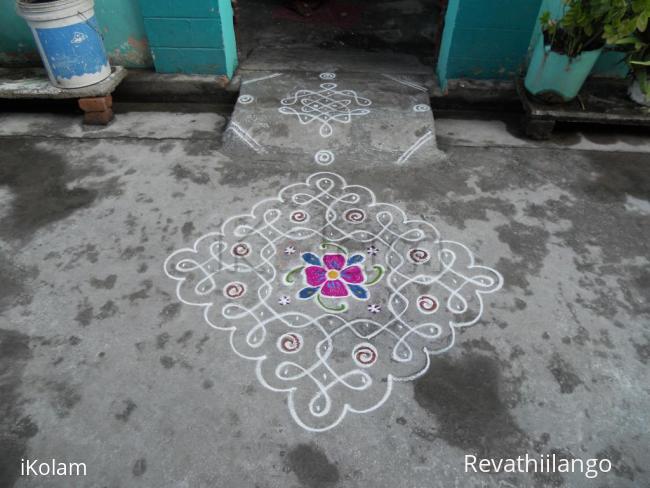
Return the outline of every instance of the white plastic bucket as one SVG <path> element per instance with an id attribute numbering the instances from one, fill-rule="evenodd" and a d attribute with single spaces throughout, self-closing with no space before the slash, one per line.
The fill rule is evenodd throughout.
<path id="1" fill-rule="evenodd" d="M 92 85 L 105 79 L 112 74 L 97 21 L 94 12 L 94 0 L 17 0 L 17 11 L 28 23 L 31 29 L 49 77 L 53 85 L 63 88 L 77 88 Z"/>

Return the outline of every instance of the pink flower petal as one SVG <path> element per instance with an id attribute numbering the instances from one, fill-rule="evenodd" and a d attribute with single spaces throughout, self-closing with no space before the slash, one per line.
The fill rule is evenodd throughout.
<path id="1" fill-rule="evenodd" d="M 328 297 L 347 297 L 349 294 L 349 292 L 343 281 L 339 280 L 329 280 L 321 287 L 321 295 Z"/>
<path id="2" fill-rule="evenodd" d="M 319 266 L 310 266 L 305 269 L 306 282 L 309 286 L 316 287 L 322 285 L 326 280 L 326 270 Z"/>
<path id="3" fill-rule="evenodd" d="M 323 256 L 323 260 L 324 264 L 327 269 L 341 270 L 345 264 L 346 260 L 345 256 L 341 254 L 327 254 Z"/>
<path id="4" fill-rule="evenodd" d="M 345 282 L 356 284 L 365 282 L 365 278 L 361 267 L 357 266 L 350 266 L 342 271 L 341 277 Z"/>

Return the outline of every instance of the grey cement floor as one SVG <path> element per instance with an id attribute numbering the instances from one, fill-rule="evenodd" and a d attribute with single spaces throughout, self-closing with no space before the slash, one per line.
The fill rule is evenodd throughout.
<path id="1" fill-rule="evenodd" d="M 413 382 L 396 383 L 388 401 L 371 413 L 350 415 L 327 432 L 314 433 L 301 428 L 289 415 L 285 396 L 261 387 L 251 364 L 232 353 L 227 334 L 208 327 L 199 308 L 181 304 L 162 264 L 170 253 L 217 229 L 228 217 L 248 212 L 253 204 L 320 170 L 310 154 L 302 161 L 261 161 L 224 154 L 220 139 L 227 122 L 216 114 L 128 114 L 106 129 L 81 129 L 75 117 L 5 114 L 0 119 L 0 480 L 2 488 L 55 487 L 390 487 L 650 487 L 648 367 L 650 363 L 650 166 L 648 138 L 576 135 L 560 143 L 535 144 L 516 138 L 498 122 L 455 119 L 437 121 L 439 145 L 448 157 L 410 166 L 333 164 L 326 168 L 372 190 L 379 200 L 401 206 L 408 214 L 432 222 L 444 237 L 467 244 L 481 262 L 503 274 L 504 289 L 485 297 L 485 310 L 478 324 L 461 330 L 453 349 L 432 359 L 427 373 Z M 464 454 L 500 458 L 527 454 L 583 458 L 608 457 L 615 468 L 591 481 L 579 474 L 529 475 L 464 473 Z M 87 463 L 86 478 L 20 477 L 20 458 Z"/>

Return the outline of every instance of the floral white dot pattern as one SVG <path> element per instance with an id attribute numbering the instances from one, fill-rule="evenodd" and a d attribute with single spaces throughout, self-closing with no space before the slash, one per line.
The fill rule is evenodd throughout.
<path id="1" fill-rule="evenodd" d="M 330 430 L 341 423 L 348 414 L 366 413 L 379 408 L 390 398 L 394 382 L 414 380 L 427 372 L 431 356 L 453 348 L 459 330 L 477 323 L 483 314 L 485 297 L 501 288 L 504 280 L 496 270 L 477 263 L 471 251 L 461 243 L 443 239 L 433 223 L 411 218 L 398 206 L 378 201 L 371 188 L 349 183 L 336 173 L 322 172 L 283 187 L 277 195 L 257 202 L 248 213 L 229 217 L 220 228 L 201 236 L 192 246 L 172 253 L 165 262 L 165 273 L 176 282 L 176 292 L 180 302 L 203 309 L 199 315 L 229 343 L 234 353 L 250 365 L 260 384 L 285 397 L 289 414 L 300 427 L 315 432 Z"/>
<path id="2" fill-rule="evenodd" d="M 368 311 L 373 314 L 377 314 L 377 313 L 381 312 L 381 306 L 378 304 L 371 304 L 369 305 L 368 306 Z"/>

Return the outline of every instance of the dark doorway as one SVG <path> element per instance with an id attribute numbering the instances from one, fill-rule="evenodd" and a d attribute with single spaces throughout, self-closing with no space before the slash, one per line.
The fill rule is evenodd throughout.
<path id="1" fill-rule="evenodd" d="M 445 0 L 238 0 L 235 10 L 240 61 L 245 60 L 254 49 L 307 48 L 338 50 L 352 49 L 373 52 L 387 52 L 411 54 L 417 56 L 425 64 L 433 66 L 436 58 L 438 41 L 441 30 Z"/>

